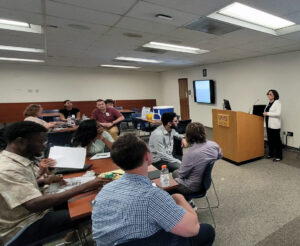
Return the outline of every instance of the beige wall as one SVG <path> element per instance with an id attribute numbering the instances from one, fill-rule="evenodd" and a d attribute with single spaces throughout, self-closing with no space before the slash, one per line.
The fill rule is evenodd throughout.
<path id="1" fill-rule="evenodd" d="M 155 98 L 159 104 L 161 96 L 159 86 L 160 82 L 158 73 L 150 72 L 138 72 L 108 69 L 100 69 L 71 68 L 44 66 L 9 64 L 0 64 L 0 102 L 15 102 L 38 101 L 62 101 L 66 99 L 75 100 L 95 100 L 99 98 L 128 99 L 151 99 Z"/>
<path id="2" fill-rule="evenodd" d="M 282 131 L 294 131 L 294 137 L 288 137 L 288 145 L 296 147 L 300 146 L 300 93 L 300 52 L 282 54 L 242 60 L 231 62 L 209 65 L 204 67 L 196 67 L 177 71 L 165 72 L 161 74 L 161 81 L 164 89 L 162 93 L 162 104 L 170 105 L 174 105 L 177 112 L 179 112 L 178 85 L 177 78 L 188 78 L 189 82 L 189 89 L 192 93 L 189 98 L 190 108 L 190 114 L 193 121 L 199 121 L 210 127 L 212 126 L 212 119 L 211 108 L 222 108 L 222 102 L 224 98 L 229 99 L 233 110 L 248 112 L 252 104 L 258 99 L 261 100 L 256 104 L 266 104 L 268 101 L 266 95 L 267 89 L 275 89 L 279 92 L 282 105 Z M 212 79 L 216 81 L 216 105 L 207 105 L 195 103 L 193 96 L 193 80 L 198 80 L 202 79 L 202 68 L 207 68 L 208 79 Z"/>

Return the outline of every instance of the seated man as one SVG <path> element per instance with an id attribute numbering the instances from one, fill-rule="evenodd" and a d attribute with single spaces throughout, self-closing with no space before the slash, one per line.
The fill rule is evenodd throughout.
<path id="1" fill-rule="evenodd" d="M 117 110 L 113 108 L 107 108 L 104 101 L 102 99 L 98 99 L 96 103 L 97 108 L 93 110 L 91 117 L 91 118 L 96 120 L 100 122 L 100 123 L 104 128 L 104 129 L 108 131 L 115 141 L 117 139 L 119 130 L 118 129 L 117 124 L 124 120 L 124 116 Z"/>
<path id="2" fill-rule="evenodd" d="M 163 114 L 161 118 L 162 125 L 156 128 L 151 134 L 149 142 L 149 146 L 151 151 L 153 155 L 153 164 L 156 168 L 161 169 L 161 165 L 167 165 L 168 169 L 172 172 L 180 167 L 181 161 L 182 156 L 173 156 L 174 138 L 175 137 L 182 140 L 182 144 L 185 148 L 187 145 L 185 139 L 183 139 L 181 135 L 176 132 L 175 130 L 178 124 L 178 120 L 176 114 L 173 112 L 169 112 Z"/>
<path id="3" fill-rule="evenodd" d="M 61 193 L 43 195 L 40 190 L 35 175 L 32 160 L 37 156 L 41 156 L 47 141 L 47 129 L 39 124 L 28 121 L 18 122 L 9 126 L 6 131 L 7 147 L 0 154 L 0 203 L 1 207 L 0 212 L 0 245 L 4 245 L 18 233 L 23 229 L 25 229 L 18 238 L 12 245 L 23 245 L 21 246 L 31 245 L 35 242 L 44 238 L 65 230 L 72 229 L 74 225 L 70 218 L 69 212 L 65 209 L 54 211 L 48 209 L 65 202 L 72 197 L 78 194 L 101 187 L 106 180 L 97 178 L 91 181 Z"/>
<path id="4" fill-rule="evenodd" d="M 107 99 L 105 100 L 106 108 L 114 108 L 114 101 L 111 99 Z"/>
<path id="5" fill-rule="evenodd" d="M 185 152 L 183 156 L 183 160 L 180 168 L 173 172 L 173 176 L 180 186 L 175 190 L 182 194 L 189 194 L 201 191 L 202 187 L 202 178 L 207 165 L 212 161 L 222 158 L 222 152 L 220 148 L 216 142 L 206 140 L 206 136 L 204 127 L 201 123 L 196 122 L 188 124 L 186 131 L 186 138 L 187 142 L 191 147 Z"/>
<path id="6" fill-rule="evenodd" d="M 214 238 L 214 230 L 209 224 L 201 224 L 199 228 L 198 216 L 181 194 L 177 194 L 171 196 L 166 192 L 160 188 L 154 187 L 148 177 L 148 167 L 152 162 L 152 155 L 147 146 L 146 143 L 133 134 L 128 134 L 118 138 L 112 147 L 111 156 L 113 160 L 125 173 L 121 178 L 103 187 L 96 197 L 93 208 L 92 217 L 93 237 L 98 246 L 102 246 L 117 245 L 132 241 L 133 245 L 146 245 L 151 246 L 162 245 L 166 246 L 170 245 L 175 246 L 200 245 L 212 245 Z"/>

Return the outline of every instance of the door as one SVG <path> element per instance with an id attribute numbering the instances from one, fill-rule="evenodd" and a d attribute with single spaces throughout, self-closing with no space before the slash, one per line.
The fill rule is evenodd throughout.
<path id="1" fill-rule="evenodd" d="M 181 120 L 186 120 L 190 119 L 189 108 L 188 88 L 188 82 L 187 78 L 182 78 L 178 80 L 179 90 L 180 108 L 181 115 Z"/>

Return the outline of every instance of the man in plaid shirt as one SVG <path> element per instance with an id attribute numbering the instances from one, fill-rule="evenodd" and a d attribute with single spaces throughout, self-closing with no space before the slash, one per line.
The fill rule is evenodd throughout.
<path id="1" fill-rule="evenodd" d="M 112 147 L 111 156 L 114 162 L 126 172 L 121 178 L 106 185 L 103 188 L 96 197 L 92 215 L 93 229 L 93 237 L 98 246 L 121 245 L 147 245 L 152 246 L 157 245 L 172 246 L 199 245 L 212 245 L 215 236 L 213 228 L 207 224 L 199 224 L 198 217 L 196 213 L 182 195 L 178 194 L 170 195 L 162 189 L 153 186 L 148 176 L 148 165 L 152 165 L 152 156 L 145 142 L 144 142 L 133 134 L 128 134 L 118 138 Z"/>

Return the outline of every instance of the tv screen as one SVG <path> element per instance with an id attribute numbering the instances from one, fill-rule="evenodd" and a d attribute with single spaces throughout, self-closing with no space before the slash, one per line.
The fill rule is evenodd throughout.
<path id="1" fill-rule="evenodd" d="M 210 104 L 214 104 L 215 102 L 215 84 L 213 80 L 195 80 L 193 85 L 194 87 L 194 96 L 195 102 L 202 103 Z"/>

